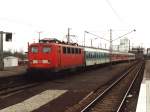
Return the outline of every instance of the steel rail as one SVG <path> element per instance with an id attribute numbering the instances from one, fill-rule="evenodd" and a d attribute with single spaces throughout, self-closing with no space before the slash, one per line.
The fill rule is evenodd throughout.
<path id="1" fill-rule="evenodd" d="M 98 100 L 102 97 L 104 96 L 102 95 L 104 95 L 113 87 L 118 83 L 122 80 L 120 79 L 122 79 L 128 74 L 130 73 L 128 72 L 132 72 L 131 71 L 136 69 L 135 65 L 133 65 L 127 72 L 123 73 L 124 74 L 120 76 L 122 77 L 120 77 L 113 83 L 107 88 L 99 95 L 85 107 L 80 111 L 83 112 L 87 112 L 96 102 Z"/>
<path id="2" fill-rule="evenodd" d="M 0 97 L 14 92 L 22 90 L 29 88 L 30 88 L 40 85 L 40 83 L 32 83 L 30 84 L 22 85 L 18 87 L 10 88 L 9 87 L 6 89 L 1 90 L 0 93 Z"/>
<path id="3" fill-rule="evenodd" d="M 129 93 L 129 92 L 131 89 L 134 83 L 139 75 L 139 74 L 143 67 L 142 65 L 144 64 L 142 63 L 140 68 L 137 72 L 133 80 L 128 89 L 121 102 L 116 112 L 120 112 L 124 102 L 126 98 Z"/>

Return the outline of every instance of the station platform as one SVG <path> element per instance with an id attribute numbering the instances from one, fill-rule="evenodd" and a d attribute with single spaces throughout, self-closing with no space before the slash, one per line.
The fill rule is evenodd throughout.
<path id="1" fill-rule="evenodd" d="M 144 75 L 143 80 L 141 84 L 139 96 L 137 105 L 136 112 L 150 112 L 150 60 L 147 60 L 145 66 Z"/>
<path id="2" fill-rule="evenodd" d="M 20 75 L 26 72 L 26 66 L 18 66 L 16 67 L 12 67 L 4 68 L 4 70 L 2 71 L 0 71 L 0 78 L 12 76 Z"/>

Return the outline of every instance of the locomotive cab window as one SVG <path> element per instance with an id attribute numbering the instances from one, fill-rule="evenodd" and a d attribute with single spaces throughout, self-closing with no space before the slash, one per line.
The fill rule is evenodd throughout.
<path id="1" fill-rule="evenodd" d="M 75 48 L 75 53 L 78 54 L 78 48 Z"/>
<path id="2" fill-rule="evenodd" d="M 81 49 L 79 49 L 79 54 L 81 54 Z"/>
<path id="3" fill-rule="evenodd" d="M 31 47 L 31 52 L 33 53 L 37 53 L 38 51 L 38 47 Z"/>
<path id="4" fill-rule="evenodd" d="M 72 54 L 76 53 L 75 52 L 75 49 L 74 48 L 70 48 L 72 49 Z"/>
<path id="5" fill-rule="evenodd" d="M 68 47 L 67 50 L 68 54 L 72 53 L 71 52 L 71 48 Z"/>
<path id="6" fill-rule="evenodd" d="M 63 53 L 66 54 L 67 52 L 67 48 L 65 47 L 63 47 Z"/>
<path id="7" fill-rule="evenodd" d="M 48 53 L 52 50 L 51 49 L 50 47 L 43 47 L 43 53 Z"/>

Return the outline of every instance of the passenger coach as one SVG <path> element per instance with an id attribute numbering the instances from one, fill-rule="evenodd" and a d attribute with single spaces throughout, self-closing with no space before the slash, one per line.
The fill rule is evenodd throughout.
<path id="1" fill-rule="evenodd" d="M 100 49 L 92 48 L 84 48 L 85 56 L 85 65 L 88 66 L 100 64 L 109 63 L 110 62 L 110 58 L 109 51 Z"/>

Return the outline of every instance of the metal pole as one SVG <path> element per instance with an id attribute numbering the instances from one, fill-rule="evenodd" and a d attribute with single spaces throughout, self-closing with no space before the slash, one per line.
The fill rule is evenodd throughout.
<path id="1" fill-rule="evenodd" d="M 4 66 L 3 57 L 3 33 L 4 32 L 0 31 L 0 70 L 4 70 Z"/>
<path id="2" fill-rule="evenodd" d="M 129 41 L 129 53 L 130 51 L 130 39 Z"/>
<path id="3" fill-rule="evenodd" d="M 39 43 L 40 41 L 40 31 L 39 33 Z"/>
<path id="4" fill-rule="evenodd" d="M 92 46 L 92 38 L 91 40 L 91 48 Z"/>
<path id="5" fill-rule="evenodd" d="M 85 37 L 86 33 L 85 35 L 86 31 L 84 31 L 84 47 L 85 45 Z"/>
<path id="6" fill-rule="evenodd" d="M 100 48 L 102 48 L 102 44 L 100 42 Z"/>
<path id="7" fill-rule="evenodd" d="M 111 61 L 112 51 L 112 29 L 110 29 L 110 63 L 112 66 L 112 59 Z"/>
<path id="8" fill-rule="evenodd" d="M 67 42 L 70 43 L 70 28 L 68 28 L 68 33 L 67 38 Z"/>
<path id="9" fill-rule="evenodd" d="M 40 37 L 42 32 L 38 32 L 39 36 L 39 43 L 40 41 Z"/>

